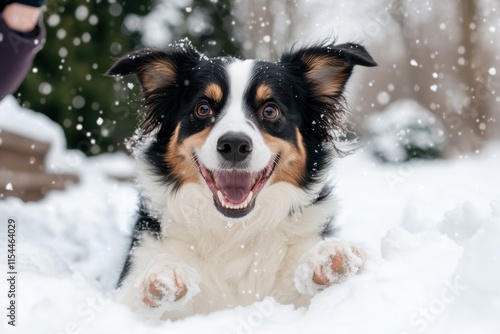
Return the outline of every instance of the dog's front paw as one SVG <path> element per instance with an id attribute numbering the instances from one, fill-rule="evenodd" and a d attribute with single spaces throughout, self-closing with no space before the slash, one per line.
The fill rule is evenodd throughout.
<path id="1" fill-rule="evenodd" d="M 151 308 L 157 308 L 163 311 L 175 309 L 177 305 L 182 305 L 186 303 L 195 295 L 200 291 L 198 284 L 200 279 L 198 273 L 193 268 L 183 265 L 165 265 L 161 266 L 153 266 L 141 280 L 139 287 L 139 297 L 142 302 Z"/>
<path id="2" fill-rule="evenodd" d="M 301 259 L 295 274 L 295 286 L 300 293 L 313 295 L 324 288 L 333 284 L 341 283 L 351 276 L 359 272 L 363 267 L 365 260 L 365 256 L 359 248 L 349 243 L 338 240 L 327 239 L 320 242 L 311 248 Z"/>

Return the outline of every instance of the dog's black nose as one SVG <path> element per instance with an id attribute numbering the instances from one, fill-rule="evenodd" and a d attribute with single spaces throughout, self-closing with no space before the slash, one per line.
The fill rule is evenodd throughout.
<path id="1" fill-rule="evenodd" d="M 219 138 L 217 145 L 217 149 L 220 155 L 226 160 L 232 162 L 238 162 L 243 160 L 249 155 L 253 148 L 251 138 L 247 135 L 243 133 L 239 132 L 228 132 Z"/>

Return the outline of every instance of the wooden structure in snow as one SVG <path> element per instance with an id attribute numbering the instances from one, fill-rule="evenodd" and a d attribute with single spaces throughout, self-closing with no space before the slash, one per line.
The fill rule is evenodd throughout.
<path id="1" fill-rule="evenodd" d="M 37 201 L 41 199 L 51 190 L 63 190 L 68 184 L 77 183 L 79 180 L 78 175 L 53 173 L 48 172 L 45 168 L 45 162 L 47 154 L 50 148 L 50 143 L 44 142 L 7 131 L 4 129 L 0 129 L 0 200 L 12 196 L 21 198 L 24 201 Z"/>

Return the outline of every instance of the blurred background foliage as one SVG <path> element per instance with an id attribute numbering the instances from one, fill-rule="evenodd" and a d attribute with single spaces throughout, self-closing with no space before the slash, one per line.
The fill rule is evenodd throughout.
<path id="1" fill-rule="evenodd" d="M 198 49 L 208 56 L 228 55 L 276 60 L 281 52 L 295 44 L 302 45 L 337 37 L 340 43 L 351 40 L 364 43 L 379 65 L 376 69 L 357 68 L 347 88 L 354 130 L 381 161 L 400 162 L 415 158 L 445 158 L 478 154 L 487 142 L 500 138 L 500 122 L 496 121 L 500 104 L 499 85 L 500 52 L 499 47 L 500 13 L 498 0 L 432 0 L 421 2 L 406 0 L 369 0 L 361 2 L 318 0 L 157 0 L 132 1 L 104 0 L 48 0 L 44 19 L 48 31 L 46 45 L 36 58 L 33 69 L 16 95 L 23 105 L 46 114 L 64 127 L 69 147 L 79 149 L 91 155 L 123 149 L 123 140 L 132 134 L 140 107 L 139 89 L 132 78 L 122 82 L 102 76 L 117 57 L 145 45 L 162 48 L 179 39 L 188 37 Z M 415 106 L 406 113 L 414 123 L 395 117 L 402 106 Z M 409 99 L 415 103 L 398 103 Z"/>

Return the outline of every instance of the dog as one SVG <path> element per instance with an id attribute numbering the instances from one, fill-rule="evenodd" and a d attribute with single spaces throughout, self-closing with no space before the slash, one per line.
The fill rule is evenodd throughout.
<path id="1" fill-rule="evenodd" d="M 141 201 L 130 250 L 118 283 L 118 298 L 132 309 L 153 318 L 175 319 L 253 303 L 271 295 L 277 303 L 307 306 L 314 295 L 326 287 L 340 283 L 362 270 L 367 257 L 359 246 L 334 238 L 336 206 L 330 178 L 332 161 L 339 155 L 338 140 L 345 126 L 346 109 L 343 91 L 355 65 L 376 66 L 375 62 L 363 46 L 353 43 L 342 44 L 324 43 L 297 48 L 283 54 L 279 61 L 243 60 L 230 57 L 208 58 L 196 50 L 188 40 L 182 40 L 164 50 L 143 49 L 129 54 L 116 61 L 106 75 L 121 77 L 135 73 L 140 83 L 144 104 L 138 144 L 134 152 L 138 165 L 137 179 Z"/>

